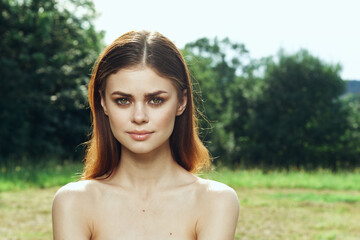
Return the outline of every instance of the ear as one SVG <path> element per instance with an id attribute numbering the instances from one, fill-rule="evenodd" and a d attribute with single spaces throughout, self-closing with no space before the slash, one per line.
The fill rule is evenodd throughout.
<path id="1" fill-rule="evenodd" d="M 185 111 L 187 103 L 187 90 L 185 89 L 184 88 L 183 93 L 181 100 L 180 99 L 178 107 L 177 109 L 176 116 L 179 116 Z"/>
<path id="2" fill-rule="evenodd" d="M 106 106 L 106 102 L 103 95 L 101 91 L 99 89 L 99 93 L 101 97 L 101 105 L 104 111 L 105 115 L 108 115 Z"/>

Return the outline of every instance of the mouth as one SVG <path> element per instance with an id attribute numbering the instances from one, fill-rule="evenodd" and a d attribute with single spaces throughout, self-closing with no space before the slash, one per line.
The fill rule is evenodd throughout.
<path id="1" fill-rule="evenodd" d="M 131 131 L 133 132 L 128 132 L 128 133 L 134 140 L 139 141 L 143 141 L 149 138 L 153 133 L 154 132 L 144 131 Z"/>

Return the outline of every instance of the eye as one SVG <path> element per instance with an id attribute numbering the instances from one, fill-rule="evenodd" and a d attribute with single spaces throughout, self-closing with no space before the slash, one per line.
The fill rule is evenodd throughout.
<path id="1" fill-rule="evenodd" d="M 130 101 L 126 98 L 119 98 L 114 101 L 119 105 L 126 105 L 130 103 Z"/>
<path id="2" fill-rule="evenodd" d="M 155 105 L 159 105 L 163 103 L 165 101 L 161 98 L 157 97 L 153 98 L 148 102 L 151 104 Z"/>

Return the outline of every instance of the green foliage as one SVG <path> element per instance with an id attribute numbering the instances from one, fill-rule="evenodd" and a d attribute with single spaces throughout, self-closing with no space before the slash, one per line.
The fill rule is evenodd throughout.
<path id="1" fill-rule="evenodd" d="M 202 119 L 201 123 L 202 131 L 202 135 L 216 161 L 219 155 L 222 161 L 228 164 L 235 164 L 238 158 L 244 144 L 246 123 L 249 115 L 248 110 L 248 104 L 252 97 L 246 94 L 246 88 L 253 87 L 255 79 L 252 73 L 254 66 L 244 45 L 231 43 L 227 38 L 220 41 L 216 38 L 212 41 L 206 38 L 202 38 L 192 43 L 187 44 L 183 51 L 191 72 L 194 78 L 199 83 L 193 87 L 199 93 L 201 88 L 201 97 L 197 97 L 197 103 L 201 106 L 200 110 L 204 113 L 208 121 Z M 240 77 L 240 73 L 247 77 Z"/>
<path id="2" fill-rule="evenodd" d="M 290 56 L 281 51 L 276 59 L 266 58 L 259 61 L 251 59 L 248 52 L 243 44 L 235 43 L 226 38 L 222 40 L 202 38 L 186 45 L 183 51 L 192 75 L 195 80 L 194 90 L 199 93 L 195 99 L 200 110 L 206 117 L 200 119 L 201 135 L 218 165 L 241 166 L 247 168 L 256 167 L 288 169 L 308 169 L 327 168 L 331 169 L 359 167 L 360 163 L 360 97 L 353 94 L 342 96 L 345 85 L 339 75 L 340 66 L 327 64 L 304 50 Z M 91 0 L 0 0 L 0 110 L 0 166 L 12 161 L 30 161 L 36 159 L 73 159 L 83 155 L 76 147 L 85 141 L 89 130 L 89 113 L 86 102 L 87 88 L 91 66 L 102 47 L 103 34 L 96 31 L 93 24 L 95 13 L 94 6 Z"/>
<path id="3" fill-rule="evenodd" d="M 304 50 L 292 55 L 288 55 L 281 51 L 277 57 L 277 61 L 270 57 L 257 61 L 251 59 L 244 45 L 231 43 L 229 39 L 222 40 L 202 38 L 185 46 L 184 53 L 193 77 L 198 83 L 194 88 L 202 93 L 202 100 L 198 98 L 202 109 L 211 124 L 201 120 L 202 133 L 217 164 L 236 165 L 245 167 L 282 168 L 289 169 L 294 167 L 300 169 L 329 168 L 336 171 L 339 167 L 351 168 L 359 165 L 359 133 L 359 102 L 353 97 L 341 97 L 345 89 L 345 84 L 339 75 L 341 69 L 339 65 L 328 65 Z M 211 132 L 207 133 L 204 129 L 211 128 Z"/>
<path id="4" fill-rule="evenodd" d="M 2 110 L 0 114 L 0 154 L 2 159 L 31 158 L 54 156 L 62 158 L 74 157 L 74 150 L 76 146 L 85 141 L 89 126 L 89 113 L 86 107 L 86 85 L 88 81 L 91 66 L 102 47 L 103 34 L 96 32 L 92 22 L 95 16 L 94 6 L 90 0 L 70 0 L 66 1 L 44 0 L 1 0 L 0 33 L 0 79 L 1 83 L 0 106 Z"/>
<path id="5" fill-rule="evenodd" d="M 359 165 L 360 161 L 360 94 L 349 93 L 342 97 L 340 100 L 345 111 L 349 112 L 347 119 L 349 127 L 342 138 L 347 142 L 346 146 L 347 158 L 346 160 L 350 167 L 351 166 L 355 166 Z"/>
<path id="6" fill-rule="evenodd" d="M 268 167 L 284 167 L 288 169 L 292 166 L 311 168 L 323 167 L 335 170 L 340 166 L 346 166 L 346 149 L 347 141 L 343 138 L 344 134 L 349 128 L 347 117 L 349 113 L 343 108 L 339 98 L 344 91 L 345 85 L 339 75 L 340 67 L 325 64 L 305 51 L 301 51 L 294 55 L 288 56 L 283 53 L 279 54 L 277 63 L 271 60 L 267 61 L 264 82 L 263 94 L 258 98 L 254 107 L 254 113 L 249 130 L 249 135 L 252 145 L 249 151 L 249 159 L 256 164 Z"/>

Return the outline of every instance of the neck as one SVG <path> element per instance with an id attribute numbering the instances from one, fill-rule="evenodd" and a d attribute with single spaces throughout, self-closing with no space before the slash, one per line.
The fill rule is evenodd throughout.
<path id="1" fill-rule="evenodd" d="M 140 192 L 149 192 L 161 188 L 166 188 L 174 180 L 176 169 L 181 168 L 174 160 L 172 156 L 169 143 L 164 146 L 147 154 L 137 154 L 132 152 L 127 149 L 123 148 L 121 154 L 120 164 L 114 176 L 114 180 L 124 186 Z"/>

